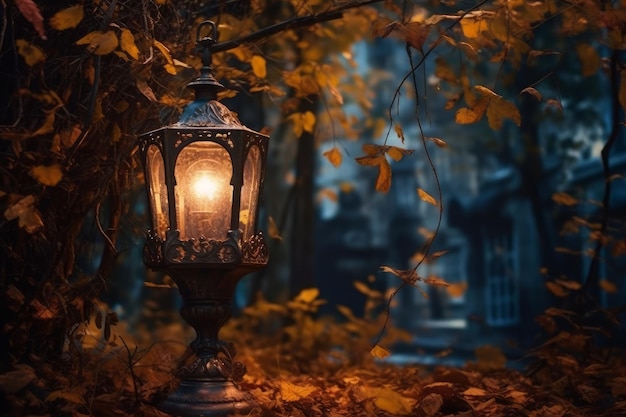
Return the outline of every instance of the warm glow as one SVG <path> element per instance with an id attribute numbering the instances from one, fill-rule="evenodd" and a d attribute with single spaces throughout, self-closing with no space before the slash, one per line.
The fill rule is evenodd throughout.
<path id="1" fill-rule="evenodd" d="M 195 180 L 193 184 L 193 189 L 194 193 L 197 198 L 205 198 L 211 200 L 215 197 L 218 187 L 214 180 L 212 179 L 210 175 L 205 172 L 200 174 Z"/>

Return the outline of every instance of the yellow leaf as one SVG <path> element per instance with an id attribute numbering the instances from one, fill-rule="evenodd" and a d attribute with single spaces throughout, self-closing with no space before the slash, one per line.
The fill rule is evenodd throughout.
<path id="1" fill-rule="evenodd" d="M 462 18 L 460 22 L 462 31 L 464 36 L 468 38 L 477 38 L 480 36 L 481 32 L 488 29 L 488 25 L 486 21 L 481 18 L 478 18 L 474 16 L 467 16 Z"/>
<path id="2" fill-rule="evenodd" d="M 275 222 L 272 216 L 269 216 L 268 221 L 268 234 L 271 238 L 282 241 L 283 238 L 280 234 L 278 227 Z"/>
<path id="3" fill-rule="evenodd" d="M 312 133 L 315 125 L 316 120 L 316 116 L 311 111 L 307 111 L 304 113 L 296 113 L 292 114 L 287 118 L 294 123 L 294 131 L 297 137 L 300 137 L 305 131 L 311 133 Z"/>
<path id="4" fill-rule="evenodd" d="M 303 302 L 308 304 L 309 303 L 313 302 L 319 295 L 319 290 L 316 288 L 310 288 L 308 289 L 303 289 L 295 298 L 295 300 Z"/>
<path id="5" fill-rule="evenodd" d="M 171 74 L 172 75 L 176 75 L 177 73 L 177 71 L 175 65 L 168 63 L 163 66 L 167 73 Z"/>
<path id="6" fill-rule="evenodd" d="M 265 78 L 267 74 L 266 65 L 266 61 L 263 57 L 258 55 L 254 55 L 251 60 L 250 62 L 254 75 L 259 78 Z"/>
<path id="7" fill-rule="evenodd" d="M 378 359 L 383 359 L 391 355 L 390 351 L 385 348 L 378 345 L 376 345 L 370 350 L 370 354 L 374 357 Z"/>
<path id="8" fill-rule="evenodd" d="M 421 188 L 417 188 L 417 192 L 421 200 L 422 200 L 426 202 L 435 206 L 439 206 L 437 202 L 432 196 L 422 189 Z"/>
<path id="9" fill-rule="evenodd" d="M 315 114 L 310 111 L 306 111 L 303 116 L 302 121 L 304 131 L 311 133 L 313 133 L 314 125 L 315 127 L 316 118 Z"/>
<path id="10" fill-rule="evenodd" d="M 52 165 L 48 166 L 41 165 L 31 168 L 30 173 L 31 176 L 42 184 L 48 186 L 54 186 L 59 183 L 63 176 L 61 166 L 57 164 Z"/>
<path id="11" fill-rule="evenodd" d="M 587 43 L 581 43 L 576 46 L 576 51 L 579 58 L 581 62 L 582 72 L 582 76 L 591 76 L 597 72 L 601 65 L 601 60 L 597 50 L 594 47 Z"/>
<path id="12" fill-rule="evenodd" d="M 84 10 L 82 5 L 75 5 L 57 12 L 54 16 L 51 17 L 49 22 L 51 27 L 56 30 L 64 30 L 77 27 L 84 17 Z"/>
<path id="13" fill-rule="evenodd" d="M 338 167 L 341 165 L 342 161 L 342 156 L 340 151 L 335 147 L 333 147 L 333 148 L 323 153 L 323 156 L 327 158 L 327 159 L 334 167 Z"/>
<path id="14" fill-rule="evenodd" d="M 402 415 L 408 415 L 412 414 L 413 404 L 414 406 L 414 400 L 408 398 L 389 388 L 367 387 L 363 387 L 362 391 L 366 397 L 374 399 L 374 403 L 377 408 L 390 414 L 395 416 Z"/>
<path id="15" fill-rule="evenodd" d="M 299 400 L 306 397 L 318 389 L 316 386 L 309 385 L 299 386 L 286 381 L 280 381 L 279 384 L 280 394 L 283 401 L 291 402 Z"/>
<path id="16" fill-rule="evenodd" d="M 153 44 L 161 53 L 166 60 L 167 64 L 174 65 L 173 59 L 172 59 L 168 48 L 163 44 L 157 40 L 153 40 Z"/>
<path id="17" fill-rule="evenodd" d="M 610 294 L 615 294 L 618 292 L 618 288 L 614 283 L 609 281 L 605 279 L 601 279 L 599 283 L 601 289 L 607 293 Z"/>
<path id="18" fill-rule="evenodd" d="M 21 39 L 17 39 L 15 42 L 18 50 L 18 54 L 23 58 L 27 65 L 32 67 L 37 64 L 44 61 L 46 57 L 42 49 L 36 46 L 31 44 L 25 40 Z"/>
<path id="19" fill-rule="evenodd" d="M 521 114 L 515 105 L 509 102 L 500 97 L 490 99 L 490 101 L 487 110 L 487 117 L 491 128 L 498 131 L 502 126 L 504 118 L 510 118 L 517 126 L 521 126 Z"/>
<path id="20" fill-rule="evenodd" d="M 481 97 L 476 103 L 473 108 L 461 108 L 457 111 L 455 115 L 455 119 L 456 123 L 463 124 L 470 124 L 478 122 L 484 115 L 486 110 L 489 103 L 489 99 L 485 97 Z"/>
<path id="21" fill-rule="evenodd" d="M 120 36 L 120 45 L 122 50 L 124 51 L 130 56 L 136 60 L 139 58 L 139 51 L 135 43 L 134 36 L 130 30 L 126 29 L 122 29 Z"/>
<path id="22" fill-rule="evenodd" d="M 86 50 L 96 55 L 106 55 L 114 51 L 117 47 L 119 43 L 116 34 L 111 30 L 106 32 L 98 31 L 92 32 L 75 42 L 78 45 L 88 45 Z"/>

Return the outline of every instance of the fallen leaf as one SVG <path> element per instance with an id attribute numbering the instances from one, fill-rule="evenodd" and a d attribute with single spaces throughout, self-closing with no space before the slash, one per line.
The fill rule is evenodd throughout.
<path id="1" fill-rule="evenodd" d="M 105 32 L 101 31 L 96 31 L 92 32 L 75 42 L 78 45 L 87 45 L 87 50 L 96 55 L 106 55 L 114 51 L 119 44 L 118 39 L 114 31 L 110 30 Z"/>
<path id="2" fill-rule="evenodd" d="M 27 65 L 31 67 L 41 62 L 44 62 L 46 57 L 42 49 L 30 43 L 23 39 L 16 39 L 15 43 L 17 47 L 18 53 L 24 60 Z"/>
<path id="3" fill-rule="evenodd" d="M 63 177 L 63 173 L 60 164 L 52 164 L 54 165 L 47 166 L 41 165 L 31 168 L 30 173 L 31 176 L 42 184 L 48 186 L 54 186 L 58 184 Z"/>
<path id="4" fill-rule="evenodd" d="M 53 15 L 49 20 L 50 26 L 54 29 L 59 31 L 74 28 L 83 20 L 84 16 L 84 10 L 82 5 L 75 5 L 62 10 Z"/>
<path id="5" fill-rule="evenodd" d="M 281 398 L 285 401 L 290 402 L 297 401 L 309 395 L 318 389 L 316 386 L 310 385 L 296 385 L 286 381 L 280 381 L 279 386 Z"/>
<path id="6" fill-rule="evenodd" d="M 139 51 L 135 43 L 134 36 L 130 30 L 126 29 L 122 29 L 120 36 L 120 46 L 123 51 L 136 60 L 140 59 L 139 58 Z"/>

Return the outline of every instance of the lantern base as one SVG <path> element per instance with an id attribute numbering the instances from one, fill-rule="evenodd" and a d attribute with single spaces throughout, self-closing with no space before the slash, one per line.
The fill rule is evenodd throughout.
<path id="1" fill-rule="evenodd" d="M 213 381 L 183 380 L 177 389 L 168 396 L 165 400 L 156 406 L 159 410 L 172 416 L 183 417 L 224 417 L 236 414 L 246 414 L 258 405 L 250 393 L 241 390 L 231 381 Z"/>

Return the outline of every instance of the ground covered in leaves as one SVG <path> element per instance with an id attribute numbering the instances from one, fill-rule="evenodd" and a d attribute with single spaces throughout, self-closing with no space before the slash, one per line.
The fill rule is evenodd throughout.
<path id="1" fill-rule="evenodd" d="M 416 365 L 394 366 L 385 361 L 385 348 L 409 337 L 405 332 L 389 327 L 377 350 L 370 347 L 385 319 L 384 314 L 375 314 L 375 303 L 371 298 L 364 318 L 356 317 L 346 308 L 341 309 L 344 320 L 318 318 L 316 312 L 322 302 L 316 290 L 308 290 L 284 305 L 261 300 L 227 325 L 220 336 L 235 343 L 239 351 L 237 358 L 246 364 L 248 371 L 239 385 L 253 394 L 260 406 L 249 415 L 258 417 L 271 416 L 516 416 L 545 417 L 626 416 L 626 356 L 619 350 L 597 347 L 588 329 L 573 325 L 572 314 L 554 309 L 542 319 L 553 325 L 564 314 L 570 326 L 566 330 L 555 327 L 545 343 L 529 354 L 531 367 L 523 372 L 507 369 L 502 353 L 496 347 L 483 347 L 463 368 L 431 367 Z M 124 321 L 111 329 L 111 321 L 100 315 L 87 324 L 80 338 L 67 342 L 67 353 L 61 362 L 52 362 L 34 356 L 0 376 L 0 386 L 4 392 L 2 416 L 88 416 L 117 417 L 122 416 L 165 417 L 154 406 L 154 401 L 175 385 L 174 371 L 191 356 L 186 344 L 194 337 L 192 331 L 176 319 L 150 328 L 138 324 L 131 332 Z"/>

